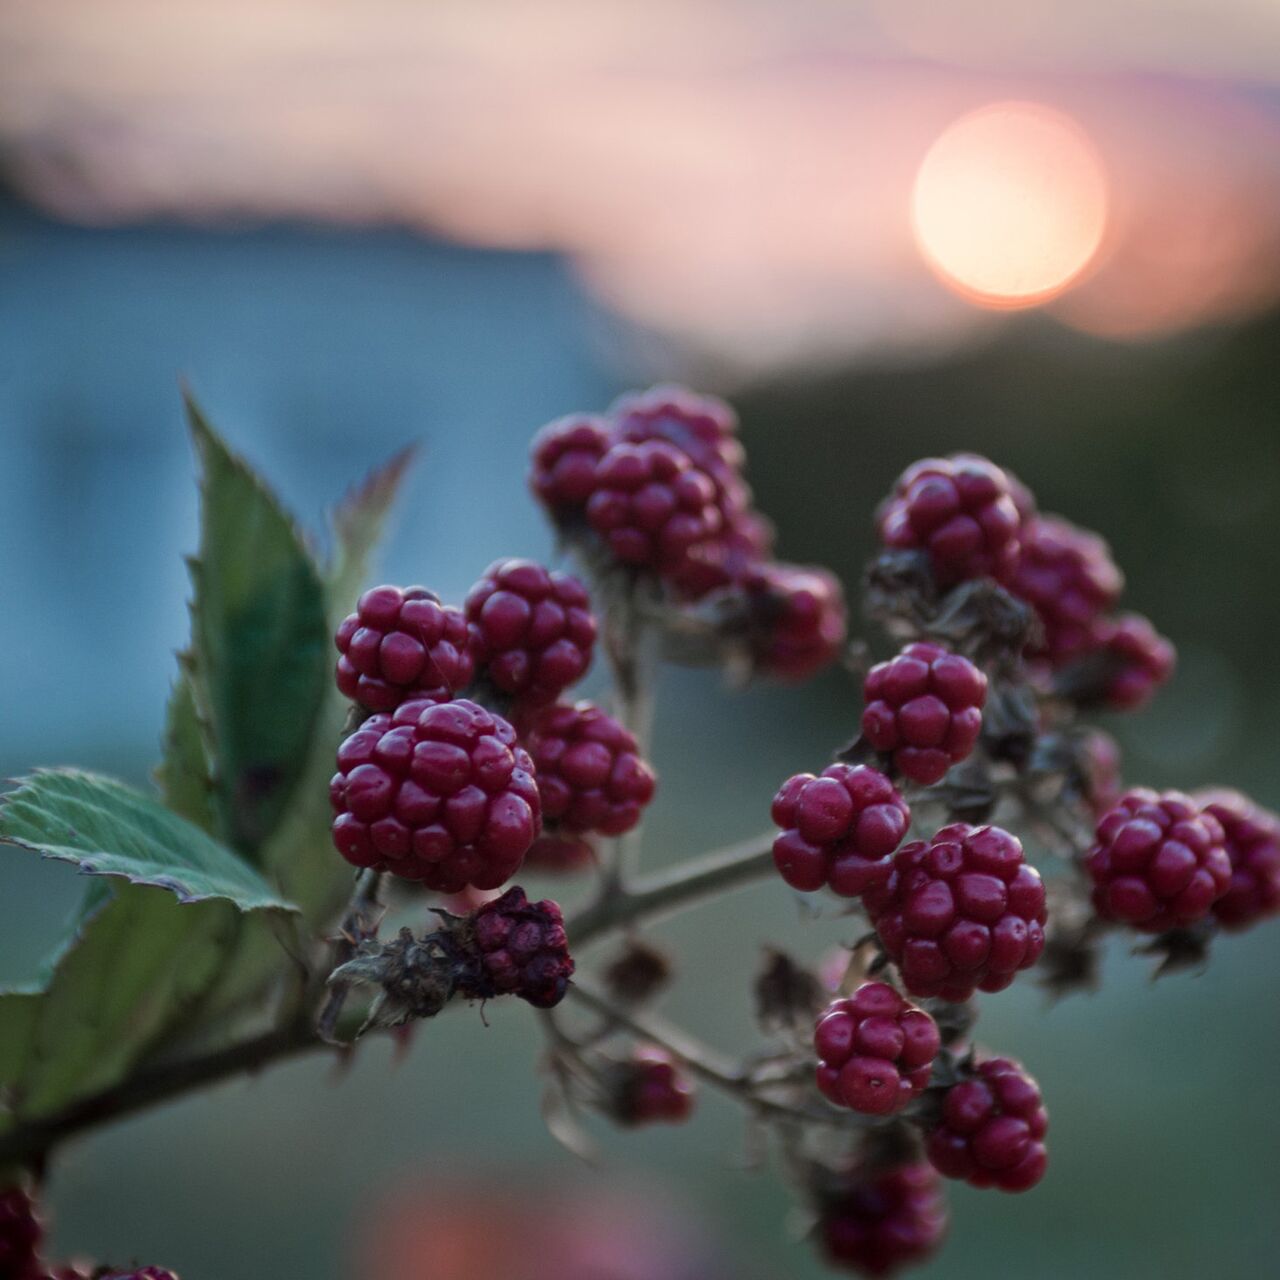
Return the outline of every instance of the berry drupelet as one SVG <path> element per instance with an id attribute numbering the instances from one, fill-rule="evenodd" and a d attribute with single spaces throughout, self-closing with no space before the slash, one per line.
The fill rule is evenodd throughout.
<path id="1" fill-rule="evenodd" d="M 919 1162 L 878 1170 L 854 1170 L 820 1198 L 817 1236 L 826 1258 L 833 1266 L 870 1277 L 886 1277 L 902 1268 L 923 1262 L 937 1249 L 945 1235 L 948 1215 L 939 1177 L 929 1163 Z"/>
<path id="2" fill-rule="evenodd" d="M 882 945 L 901 972 L 903 983 L 910 994 L 963 1002 L 977 991 L 994 992 L 1009 986 L 1017 972 L 1033 965 L 1044 950 L 1045 890 L 1039 874 L 1025 862 L 1018 838 L 996 826 L 973 827 L 959 822 L 942 828 L 929 840 L 906 844 L 893 858 L 891 875 L 865 892 L 864 903 Z"/>
<path id="3" fill-rule="evenodd" d="M 1021 521 L 1008 475 L 986 459 L 972 454 L 959 454 L 946 458 L 923 459 L 906 469 L 877 515 L 880 535 L 885 547 L 926 551 L 938 586 L 946 588 L 966 580 L 989 577 L 1006 584 L 1017 567 Z"/>
<path id="4" fill-rule="evenodd" d="M 1093 882 L 1093 906 L 1100 918 L 1126 924 L 1143 932 L 1159 933 L 1196 923 L 1209 915 L 1215 903 L 1226 894 L 1232 882 L 1232 865 L 1225 846 L 1224 830 L 1218 818 L 1181 793 L 1138 788 L 1129 791 L 1098 822 L 1095 841 L 1085 863 Z"/>
<path id="5" fill-rule="evenodd" d="M 840 896 L 855 897 L 888 880 L 892 869 L 890 857 L 911 824 L 909 808 L 887 777 L 870 766 L 831 765 L 819 776 L 800 774 L 787 779 L 772 803 L 772 819 L 783 830 L 773 843 L 774 862 L 783 879 L 794 889 L 807 892 L 828 886 Z"/>
<path id="6" fill-rule="evenodd" d="M 335 676 L 340 692 L 371 711 L 391 711 L 408 699 L 421 697 L 448 698 L 471 683 L 474 668 L 467 622 L 459 610 L 441 604 L 434 594 L 419 586 L 404 588 L 382 585 L 362 594 L 355 611 L 341 623 L 334 638 L 340 655 Z"/>
<path id="7" fill-rule="evenodd" d="M 814 1044 L 819 1060 L 815 1078 L 821 1091 L 833 1103 L 865 1114 L 888 1115 L 901 1110 L 928 1085 L 933 1061 L 941 1045 L 939 1029 L 930 1014 L 911 1005 L 886 982 L 866 982 L 851 996 L 831 1003 L 815 1026 Z"/>
<path id="8" fill-rule="evenodd" d="M 515 886 L 477 910 L 468 920 L 468 932 L 479 961 L 479 979 L 461 988 L 467 996 L 485 998 L 501 994 L 514 994 L 537 1008 L 551 1008 L 562 1000 L 575 967 L 569 951 L 560 907 L 552 900 L 529 902 L 522 888 Z"/>
<path id="9" fill-rule="evenodd" d="M 340 745 L 331 790 L 334 843 L 352 865 L 388 871 L 442 893 L 455 893 L 467 886 L 496 889 L 516 871 L 540 829 L 540 799 L 529 754 L 516 742 L 515 729 L 502 717 L 466 699 L 442 703 L 406 702 L 393 715 L 373 716 Z"/>
<path id="10" fill-rule="evenodd" d="M 864 683 L 865 708 L 862 719 L 862 733 L 873 748 L 890 756 L 894 768 L 902 775 L 924 786 L 940 781 L 951 765 L 965 759 L 971 752 L 981 731 L 982 711 L 987 692 L 987 677 L 969 660 L 931 643 L 912 643 L 894 658 L 873 666 Z"/>
<path id="11" fill-rule="evenodd" d="M 546 569 L 532 561 L 511 559 L 495 562 L 470 591 L 465 602 L 465 614 L 470 626 L 478 676 L 526 708 L 549 703 L 584 675 L 590 664 L 597 631 L 586 588 L 575 577 Z"/>
<path id="12" fill-rule="evenodd" d="M 1044 1140 L 1049 1120 L 1036 1081 L 1015 1062 L 1001 1058 L 982 1062 L 971 1077 L 948 1088 L 942 1098 L 940 1121 L 927 1138 L 926 1149 L 930 1162 L 944 1176 L 963 1180 L 978 1188 L 995 1187 L 1008 1192 L 1024 1192 L 1040 1182 L 1048 1160 Z"/>

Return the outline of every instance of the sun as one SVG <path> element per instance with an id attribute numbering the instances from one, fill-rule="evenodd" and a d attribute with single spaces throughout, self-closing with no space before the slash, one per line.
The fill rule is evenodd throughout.
<path id="1" fill-rule="evenodd" d="M 1108 179 L 1094 145 L 1080 126 L 1063 113 L 1032 102 L 1011 101 L 992 104 L 961 116 L 947 127 L 928 150 L 917 173 L 911 200 L 911 218 L 916 241 L 924 258 L 944 282 L 973 303 L 990 307 L 1013 308 L 1037 305 L 1057 296 L 1081 275 L 1097 253 L 1107 221 Z"/>

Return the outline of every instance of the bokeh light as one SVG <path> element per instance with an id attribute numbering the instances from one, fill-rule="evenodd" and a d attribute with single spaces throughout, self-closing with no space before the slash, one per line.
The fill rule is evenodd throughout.
<path id="1" fill-rule="evenodd" d="M 1107 215 L 1107 179 L 1096 151 L 1081 128 L 1062 113 L 1031 102 L 1003 102 L 972 111 L 950 124 L 928 150 L 917 174 L 910 210 L 919 250 L 944 282 L 977 304 L 1004 308 L 1037 305 L 1061 293 L 1092 261 L 1101 242 Z"/>

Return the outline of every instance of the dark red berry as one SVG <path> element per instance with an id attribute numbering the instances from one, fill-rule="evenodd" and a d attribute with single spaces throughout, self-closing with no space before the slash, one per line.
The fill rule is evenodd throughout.
<path id="1" fill-rule="evenodd" d="M 901 1110 L 928 1085 L 933 1061 L 941 1045 L 939 1030 L 930 1014 L 908 1003 L 894 988 L 883 982 L 865 982 L 852 996 L 834 1001 L 816 1022 L 814 1044 L 819 1060 L 816 1077 L 819 1088 L 832 1103 L 866 1114 L 887 1115 Z"/>
<path id="2" fill-rule="evenodd" d="M 967 659 L 934 644 L 912 643 L 896 657 L 873 667 L 864 682 L 865 708 L 862 719 L 862 733 L 875 750 L 890 754 L 895 768 L 906 777 L 925 786 L 938 782 L 952 765 L 968 757 L 980 733 L 988 678 Z"/>
<path id="3" fill-rule="evenodd" d="M 570 518 L 584 507 L 594 488 L 596 465 L 610 445 L 609 425 L 603 418 L 587 415 L 574 415 L 549 423 L 536 434 L 531 447 L 530 487 L 537 497 L 557 519 Z"/>
<path id="4" fill-rule="evenodd" d="M 681 1066 L 668 1052 L 657 1046 L 642 1045 L 637 1048 L 630 1059 L 618 1065 L 612 1114 L 619 1123 L 629 1126 L 640 1126 L 652 1123 L 680 1123 L 687 1119 L 692 1111 L 696 1095 L 694 1083 Z"/>
<path id="5" fill-rule="evenodd" d="M 937 1248 L 945 1235 L 948 1215 L 940 1180 L 930 1164 L 919 1162 L 881 1170 L 856 1170 L 842 1178 L 843 1186 L 824 1197 L 819 1209 L 818 1236 L 827 1259 L 834 1265 L 871 1277 L 886 1277 L 899 1269 L 924 1262 Z"/>
<path id="6" fill-rule="evenodd" d="M 474 673 L 467 622 L 459 610 L 442 604 L 434 594 L 421 587 L 402 588 L 384 585 L 365 592 L 359 599 L 356 612 L 345 618 L 334 637 L 340 653 L 335 679 L 342 693 L 370 711 L 391 711 L 407 699 L 423 697 L 447 698 L 468 686 Z"/>
<path id="7" fill-rule="evenodd" d="M 979 1188 L 994 1187 L 1011 1192 L 1027 1191 L 1041 1180 L 1048 1160 L 1044 1140 L 1049 1120 L 1036 1082 L 1018 1063 L 1002 1058 L 982 1062 L 970 1078 L 949 1087 L 942 1099 L 940 1123 L 928 1136 L 926 1148 L 930 1162 L 944 1176 L 963 1180 Z"/>
<path id="8" fill-rule="evenodd" d="M 473 648 L 480 674 L 499 690 L 529 707 L 548 703 L 583 676 L 590 664 L 597 630 L 586 588 L 573 576 L 548 570 L 531 561 L 510 559 L 495 562 L 471 590 L 465 604 L 465 614 L 472 627 Z"/>
<path id="9" fill-rule="evenodd" d="M 774 798 L 771 811 L 774 822 L 783 829 L 773 844 L 773 860 L 788 885 L 800 891 L 813 891 L 828 886 L 840 896 L 855 897 L 889 880 L 892 855 L 910 826 L 910 810 L 887 777 L 871 767 L 834 764 L 817 777 L 807 773 L 788 778 Z"/>
<path id="10" fill-rule="evenodd" d="M 929 841 L 916 841 L 904 846 L 894 857 L 891 875 L 866 893 L 864 902 L 884 950 L 899 968 L 906 989 L 913 995 L 963 1001 L 977 990 L 993 992 L 1007 988 L 1018 971 L 1033 966 L 1044 948 L 1045 890 L 1039 874 L 1025 862 L 1019 839 L 998 827 L 958 823 L 941 828 Z"/>
<path id="11" fill-rule="evenodd" d="M 723 518 L 716 500 L 716 484 L 706 472 L 695 466 L 683 451 L 663 441 L 653 440 L 638 444 L 618 444 L 611 448 L 596 466 L 593 491 L 585 509 L 588 522 L 620 563 L 671 575 L 684 569 L 692 549 L 720 534 Z"/>
<path id="12" fill-rule="evenodd" d="M 1195 923 L 1209 915 L 1214 903 L 1228 891 L 1232 878 L 1231 862 L 1224 845 L 1225 835 L 1219 819 L 1182 793 L 1136 788 L 1126 793 L 1098 822 L 1094 844 L 1085 861 L 1094 885 L 1092 903 L 1100 918 L 1124 923 L 1143 932 L 1158 933 Z"/>
<path id="13" fill-rule="evenodd" d="M 1136 709 L 1145 704 L 1173 673 L 1176 663 L 1176 652 L 1172 643 L 1158 634 L 1148 619 L 1135 613 L 1102 623 L 1098 643 L 1111 669 L 1104 691 L 1104 699 L 1109 706 L 1121 710 Z"/>
<path id="14" fill-rule="evenodd" d="M 352 865 L 390 871 L 441 893 L 455 893 L 466 887 L 497 888 L 515 872 L 540 829 L 540 801 L 531 761 L 508 721 L 465 698 L 449 702 L 416 701 L 403 704 L 393 715 L 374 715 L 342 743 L 337 756 L 338 770 L 331 782 L 334 843 Z"/>
<path id="15" fill-rule="evenodd" d="M 822 568 L 766 561 L 744 572 L 741 581 L 749 613 L 747 632 L 755 666 L 766 674 L 786 680 L 804 680 L 836 660 L 844 647 L 846 631 L 846 615 L 842 587 L 834 575 Z"/>
<path id="16" fill-rule="evenodd" d="M 538 843 L 551 843 L 592 833 L 614 837 L 634 828 L 655 793 L 656 781 L 652 770 L 639 755 L 636 739 L 622 724 L 589 702 L 549 707 L 536 717 L 526 739 L 534 765 L 547 832 Z"/>
<path id="17" fill-rule="evenodd" d="M 1213 914 L 1222 925 L 1231 930 L 1243 929 L 1264 918 L 1280 913 L 1280 816 L 1257 805 L 1241 793 L 1222 788 L 1197 794 L 1195 800 L 1223 827 L 1224 843 L 1232 868 L 1230 888 L 1213 904 Z"/>
<path id="18" fill-rule="evenodd" d="M 39 1254 L 44 1232 L 33 1200 L 23 1188 L 15 1186 L 0 1191 L 0 1280 L 31 1280 L 39 1271 Z"/>
<path id="19" fill-rule="evenodd" d="M 1099 621 L 1117 602 L 1123 587 L 1123 576 L 1112 560 L 1110 549 L 1101 537 L 1055 516 L 1036 516 L 1023 525 L 1020 536 L 1021 548 L 1016 569 L 1008 586 L 1012 593 L 1033 606 L 1042 625 L 1043 641 L 1028 650 L 1029 657 L 1046 659 L 1057 668 L 1087 653 L 1094 645 Z"/>
<path id="20" fill-rule="evenodd" d="M 1007 583 L 1018 563 L 1020 518 L 1006 473 L 986 459 L 973 454 L 958 454 L 948 458 L 931 458 L 915 463 L 904 472 L 878 514 L 879 533 L 886 547 L 927 551 L 935 579 L 944 588 L 966 580 L 988 577 Z"/>
<path id="21" fill-rule="evenodd" d="M 561 1002 L 575 967 L 569 951 L 560 906 L 550 899 L 531 903 L 518 885 L 477 910 L 469 920 L 470 933 L 479 956 L 482 973 L 478 985 L 472 989 L 463 984 L 464 994 L 482 997 L 513 993 L 538 1008 L 549 1008 Z"/>

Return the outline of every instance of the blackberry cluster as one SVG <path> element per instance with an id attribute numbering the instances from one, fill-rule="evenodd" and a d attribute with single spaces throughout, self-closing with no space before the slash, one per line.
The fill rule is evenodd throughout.
<path id="1" fill-rule="evenodd" d="M 531 760 L 508 721 L 465 698 L 447 702 L 410 701 L 391 714 L 374 716 L 341 744 L 330 789 L 334 840 L 339 851 L 352 865 L 388 871 L 442 893 L 455 893 L 468 886 L 484 889 L 497 888 L 517 870 L 541 827 L 541 803 Z"/>
<path id="2" fill-rule="evenodd" d="M 575 967 L 568 948 L 561 910 L 553 900 L 529 902 L 523 890 L 516 885 L 497 898 L 479 908 L 469 917 L 468 934 L 479 960 L 480 978 L 464 989 L 464 994 L 481 998 L 513 993 L 537 1008 L 551 1008 L 562 1000 Z"/>
<path id="3" fill-rule="evenodd" d="M 907 1266 L 919 1264 L 935 1252 L 945 1236 L 948 1218 L 939 1178 L 930 1164 L 919 1162 L 893 1166 L 886 1169 L 856 1169 L 840 1178 L 837 1185 L 826 1190 L 819 1199 L 817 1236 L 824 1255 L 833 1266 L 871 1277 L 885 1277 Z"/>
<path id="4" fill-rule="evenodd" d="M 1232 886 L 1232 863 L 1226 848 L 1224 828 L 1215 814 L 1181 793 L 1137 788 L 1126 793 L 1098 822 L 1095 842 L 1085 861 L 1094 886 L 1092 904 L 1102 919 L 1120 922 L 1144 932 L 1159 933 L 1196 923 L 1206 917 Z"/>
<path id="5" fill-rule="evenodd" d="M 899 1111 L 926 1088 L 941 1041 L 938 1025 L 928 1013 L 910 1004 L 886 982 L 867 982 L 850 997 L 831 1003 L 815 1026 L 814 1043 L 819 1062 L 816 1078 L 819 1089 L 833 1103 L 870 1115 L 887 1115 Z"/>
<path id="6" fill-rule="evenodd" d="M 865 708 L 861 722 L 863 737 L 877 750 L 889 756 L 896 771 L 923 786 L 938 783 L 952 765 L 968 757 L 980 735 L 988 678 L 970 661 L 935 644 L 915 643 L 906 646 L 897 657 L 872 667 L 864 683 Z"/>
<path id="7" fill-rule="evenodd" d="M 391 711 L 409 698 L 428 697 L 445 700 L 471 683 L 474 667 L 469 629 L 462 614 L 422 587 L 401 588 L 385 585 L 366 591 L 358 600 L 357 609 L 341 623 L 334 638 L 340 655 L 335 676 L 341 693 L 370 711 Z"/>
<path id="8" fill-rule="evenodd" d="M 565 418 L 544 428 L 534 440 L 530 484 L 561 530 L 571 536 L 590 529 L 616 562 L 656 575 L 674 600 L 685 604 L 707 601 L 711 613 L 722 620 L 723 643 L 745 647 L 756 670 L 782 678 L 803 679 L 838 657 L 845 635 L 844 603 L 839 584 L 826 572 L 772 561 L 773 528 L 752 506 L 751 492 L 743 475 L 744 456 L 733 411 L 721 401 L 672 386 L 621 397 L 603 418 Z"/>
<path id="9" fill-rule="evenodd" d="M 867 889 L 862 899 L 884 950 L 900 970 L 904 986 L 912 995 L 963 1002 L 977 991 L 996 992 L 1009 986 L 1018 971 L 1031 967 L 1043 952 L 1047 914 L 1044 886 L 1038 873 L 1025 862 L 1019 839 L 998 827 L 956 823 L 941 828 L 931 839 L 908 843 L 894 856 L 890 876 Z"/>
<path id="10" fill-rule="evenodd" d="M 1217 820 L 1223 830 L 1224 846 L 1231 864 L 1231 880 L 1228 889 L 1213 905 L 1213 914 L 1221 925 L 1230 930 L 1239 930 L 1280 912 L 1280 816 L 1262 808 L 1237 791 L 1215 790 L 1198 794 L 1195 798 L 1206 814 Z"/>
<path id="11" fill-rule="evenodd" d="M 943 1176 L 963 1180 L 978 1188 L 995 1187 L 1012 1193 L 1028 1190 L 1041 1180 L 1048 1160 L 1044 1140 L 1049 1120 L 1036 1082 L 1015 1061 L 999 1058 L 982 1062 L 970 1077 L 948 1088 L 942 1098 L 940 1121 L 929 1135 L 925 1149 L 931 1163 Z"/>
<path id="12" fill-rule="evenodd" d="M 591 860 L 591 846 L 582 838 L 591 833 L 615 837 L 635 828 L 656 790 L 654 771 L 641 759 L 636 739 L 622 724 L 589 702 L 550 707 L 535 719 L 525 741 L 534 763 L 541 800 L 545 831 L 531 850 L 532 866 L 581 865 Z"/>
<path id="13" fill-rule="evenodd" d="M 793 888 L 807 893 L 828 886 L 840 896 L 855 897 L 887 882 L 892 874 L 891 856 L 907 832 L 910 822 L 909 808 L 887 777 L 869 766 L 831 765 L 819 776 L 800 774 L 787 779 L 772 801 L 772 818 L 782 831 L 773 844 L 773 860 L 783 879 Z"/>
<path id="14" fill-rule="evenodd" d="M 596 625 L 586 587 L 569 575 L 548 570 L 531 561 L 510 559 L 494 562 L 466 596 L 465 615 L 472 628 L 472 645 L 479 676 L 518 704 L 513 714 L 551 702 L 584 675 L 590 664 L 596 636 Z"/>

